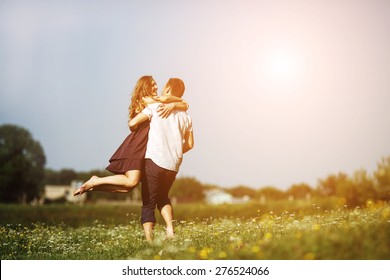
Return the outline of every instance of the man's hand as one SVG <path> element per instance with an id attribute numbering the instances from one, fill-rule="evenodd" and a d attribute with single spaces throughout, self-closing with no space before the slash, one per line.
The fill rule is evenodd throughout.
<path id="1" fill-rule="evenodd" d="M 165 118 L 166 118 L 171 114 L 174 109 L 175 106 L 174 103 L 169 103 L 165 104 L 161 104 L 157 109 L 157 113 L 158 113 L 160 117 Z"/>

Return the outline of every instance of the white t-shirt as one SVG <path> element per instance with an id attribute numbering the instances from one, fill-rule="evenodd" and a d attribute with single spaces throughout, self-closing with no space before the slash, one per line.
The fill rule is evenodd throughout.
<path id="1" fill-rule="evenodd" d="M 156 111 L 160 103 L 154 103 L 148 105 L 142 112 L 148 116 L 150 120 L 150 129 L 145 158 L 151 159 L 154 163 L 163 168 L 177 172 L 178 172 L 183 158 L 183 140 L 187 131 L 192 131 L 192 121 L 190 117 L 186 112 L 175 110 L 166 118 L 161 118 Z"/>

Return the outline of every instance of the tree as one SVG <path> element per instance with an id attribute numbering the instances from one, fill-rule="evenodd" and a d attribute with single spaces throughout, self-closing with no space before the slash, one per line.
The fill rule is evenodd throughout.
<path id="1" fill-rule="evenodd" d="M 46 162 L 46 158 L 43 149 L 39 142 L 33 139 L 29 131 L 21 127 L 13 125 L 2 125 L 0 128 L 0 202 L 25 202 L 30 201 L 39 196 L 43 188 L 42 184 L 44 176 L 44 166 Z"/>
<path id="2" fill-rule="evenodd" d="M 363 205 L 368 201 L 372 201 L 377 199 L 377 192 L 375 188 L 375 184 L 373 178 L 366 170 L 362 169 L 354 172 L 352 179 L 351 178 L 353 188 L 346 196 L 348 204 L 352 206 Z"/>
<path id="3" fill-rule="evenodd" d="M 304 199 L 311 196 L 313 192 L 313 191 L 309 185 L 305 183 L 302 183 L 298 184 L 293 184 L 287 191 L 287 195 L 291 196 L 295 199 Z"/>
<path id="4" fill-rule="evenodd" d="M 242 197 L 247 196 L 251 198 L 254 198 L 256 195 L 256 190 L 252 189 L 252 188 L 240 185 L 229 189 L 225 189 L 226 191 L 235 197 Z"/>
<path id="5" fill-rule="evenodd" d="M 379 199 L 384 200 L 390 200 L 390 157 L 386 157 L 388 158 L 382 158 L 381 162 L 378 163 L 378 166 L 377 171 L 374 172 L 374 176 L 376 180 L 377 184 L 377 188 Z"/>
<path id="6" fill-rule="evenodd" d="M 61 169 L 60 171 L 56 171 L 51 169 L 46 169 L 45 172 L 45 184 L 62 185 L 69 185 L 72 181 L 77 179 L 79 177 L 78 176 L 77 172 L 72 169 Z"/>
<path id="7" fill-rule="evenodd" d="M 321 195 L 328 196 L 335 196 L 338 194 L 339 190 L 343 188 L 344 186 L 345 185 L 349 183 L 347 174 L 340 172 L 339 174 L 335 175 L 334 174 L 330 175 L 325 179 L 323 180 L 319 180 L 318 190 Z"/>
<path id="8" fill-rule="evenodd" d="M 352 207 L 364 205 L 367 201 L 376 199 L 376 192 L 374 184 L 374 180 L 372 178 L 367 172 L 367 171 L 363 169 L 354 172 L 353 176 L 343 181 L 338 185 L 336 196 L 339 197 L 344 198 L 346 203 L 350 207 Z"/>
<path id="9" fill-rule="evenodd" d="M 176 199 L 180 202 L 198 202 L 203 200 L 204 198 L 204 191 L 203 186 L 199 181 L 194 178 L 190 177 L 182 177 L 177 179 L 176 179 L 173 184 L 170 192 L 170 196 L 172 197 L 176 197 Z"/>
<path id="10" fill-rule="evenodd" d="M 257 192 L 257 196 L 261 198 L 263 197 L 268 200 L 277 200 L 286 198 L 286 196 L 285 192 L 278 189 L 274 187 L 268 186 L 270 187 L 264 187 L 258 190 Z"/>

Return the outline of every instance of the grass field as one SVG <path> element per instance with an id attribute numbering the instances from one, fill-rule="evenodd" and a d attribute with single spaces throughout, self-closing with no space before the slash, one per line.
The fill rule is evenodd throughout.
<path id="1" fill-rule="evenodd" d="M 253 204 L 211 206 L 200 204 L 175 205 L 175 213 L 176 239 L 166 241 L 161 219 L 156 227 L 155 241 L 152 245 L 145 242 L 139 220 L 140 205 L 58 205 L 34 206 L 0 205 L 0 231 L 1 245 L 0 254 L 2 260 L 30 260 L 34 259 L 49 260 L 79 260 L 170 259 L 253 259 L 286 260 L 319 259 L 341 260 L 346 259 L 390 259 L 390 206 L 383 203 L 379 204 L 369 203 L 363 208 L 350 209 L 325 201 L 315 204 L 306 201 L 296 202 L 281 201 L 263 205 Z"/>

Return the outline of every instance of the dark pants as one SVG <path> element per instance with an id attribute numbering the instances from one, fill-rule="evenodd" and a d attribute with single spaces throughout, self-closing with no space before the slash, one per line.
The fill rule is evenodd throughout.
<path id="1" fill-rule="evenodd" d="M 168 194 L 178 172 L 176 172 L 162 168 L 157 165 L 150 159 L 146 159 L 144 169 L 142 173 L 142 199 L 143 203 L 141 220 L 142 224 L 148 222 L 156 223 L 155 214 L 155 210 L 156 206 L 160 211 L 165 205 L 170 205 L 171 203 L 168 197 Z"/>

